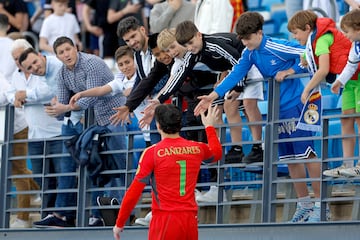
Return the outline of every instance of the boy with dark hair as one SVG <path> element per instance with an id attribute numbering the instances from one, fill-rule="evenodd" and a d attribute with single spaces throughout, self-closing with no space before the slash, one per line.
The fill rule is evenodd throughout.
<path id="1" fill-rule="evenodd" d="M 245 46 L 240 42 L 235 34 L 228 33 L 204 34 L 199 31 L 195 24 L 189 21 L 184 21 L 176 27 L 176 39 L 179 44 L 183 45 L 193 54 L 199 57 L 198 61 L 203 63 L 213 70 L 225 72 L 225 77 L 238 61 Z M 229 122 L 233 124 L 241 122 L 241 118 L 238 112 L 238 108 L 242 100 L 245 108 L 245 114 L 250 122 L 254 122 L 261 121 L 261 115 L 257 105 L 257 100 L 263 100 L 263 87 L 261 81 L 247 86 L 237 86 L 226 94 L 224 102 L 224 109 Z M 252 148 L 251 152 L 245 157 L 242 151 L 242 147 L 238 143 L 232 147 L 225 158 L 226 163 L 236 163 L 240 162 L 244 165 L 263 161 L 263 152 L 261 143 L 255 143 Z M 242 130 L 241 126 L 237 127 L 230 127 L 231 138 L 233 142 L 242 142 L 241 138 Z M 261 125 L 250 125 L 253 138 L 256 141 L 261 141 L 262 128 Z M 250 79 L 253 78 L 263 78 L 255 67 L 249 71 L 246 77 Z"/>
<path id="2" fill-rule="evenodd" d="M 201 121 L 200 117 L 195 117 L 193 113 L 194 108 L 198 102 L 197 96 L 207 94 L 212 90 L 207 86 L 215 84 L 218 78 L 218 74 L 213 73 L 209 71 L 199 70 L 194 69 L 188 74 L 187 79 L 177 93 L 180 97 L 184 97 L 187 104 L 187 110 L 184 117 L 185 124 L 187 127 L 196 126 L 201 126 Z M 167 83 L 168 84 L 172 83 L 171 79 L 176 73 L 182 65 L 184 63 L 184 59 L 190 54 L 185 47 L 177 43 L 175 36 L 175 29 L 165 29 L 160 32 L 157 41 L 159 48 L 167 53 L 174 59 L 174 63 L 171 69 L 171 73 Z M 206 142 L 206 136 L 204 131 L 194 130 L 189 130 L 185 132 L 186 139 Z"/>
<path id="3" fill-rule="evenodd" d="M 198 207 L 196 203 L 194 194 L 198 173 L 202 162 L 209 163 L 213 163 L 221 159 L 222 149 L 214 127 L 214 121 L 218 113 L 217 107 L 209 108 L 207 116 L 202 114 L 202 121 L 205 127 L 209 144 L 187 140 L 181 137 L 179 133 L 181 126 L 182 113 L 176 106 L 170 104 L 156 106 L 155 113 L 156 126 L 161 135 L 162 140 L 157 144 L 150 147 L 146 148 L 141 157 L 136 175 L 122 202 L 116 223 L 113 229 L 113 235 L 115 240 L 120 240 L 120 235 L 129 216 L 139 199 L 145 186 L 149 182 L 152 186 L 152 218 L 149 229 L 149 239 L 177 239 L 179 238 L 193 240 L 198 239 L 198 226 L 197 215 Z M 171 224 L 168 223 L 171 218 Z"/>
<path id="4" fill-rule="evenodd" d="M 176 39 L 179 44 L 184 45 L 188 43 L 196 34 L 201 34 L 198 30 L 198 29 L 194 23 L 190 21 L 185 21 L 180 24 L 177 25 L 176 30 L 176 34 L 175 32 Z"/>
<path id="5" fill-rule="evenodd" d="M 201 100 L 195 110 L 195 115 L 205 111 L 212 101 L 223 95 L 240 81 L 241 81 L 252 65 L 256 65 L 264 77 L 269 77 L 273 78 L 280 83 L 280 112 L 279 119 L 299 119 L 303 105 L 299 99 L 303 89 L 303 85 L 299 79 L 291 79 L 283 80 L 288 76 L 295 73 L 304 72 L 299 65 L 299 56 L 304 50 L 300 45 L 284 40 L 270 38 L 263 34 L 262 26 L 264 22 L 263 18 L 259 13 L 253 12 L 246 12 L 240 16 L 236 28 L 236 32 L 238 33 L 241 40 L 246 47 L 238 64 L 234 67 L 232 71 L 215 89 L 210 95 L 199 97 Z M 279 139 L 286 139 L 289 141 L 278 143 L 279 160 L 302 159 L 311 159 L 316 157 L 313 141 L 309 140 L 299 141 L 291 141 L 292 138 L 305 137 L 312 137 L 312 132 L 296 129 L 296 121 L 289 120 L 278 124 Z M 301 222 L 305 221 L 316 222 L 320 222 L 320 202 L 316 200 L 315 205 L 311 202 L 306 182 L 295 182 L 294 185 L 298 198 L 297 209 L 290 222 Z M 296 179 L 307 178 L 304 164 L 298 163 L 288 165 L 291 178 Z M 305 164 L 311 178 L 320 178 L 320 164 L 312 162 Z M 312 182 L 312 185 L 316 199 L 320 198 L 320 182 Z"/>

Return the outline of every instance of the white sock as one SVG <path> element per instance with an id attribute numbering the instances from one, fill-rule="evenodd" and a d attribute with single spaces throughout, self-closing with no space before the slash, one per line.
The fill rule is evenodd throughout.
<path id="1" fill-rule="evenodd" d="M 353 161 L 344 161 L 343 163 L 343 167 L 344 166 L 347 168 L 352 168 L 353 166 Z"/>
<path id="2" fill-rule="evenodd" d="M 312 204 L 310 196 L 308 196 L 304 197 L 298 198 L 298 203 L 300 207 L 305 208 L 313 208 L 313 202 Z"/>

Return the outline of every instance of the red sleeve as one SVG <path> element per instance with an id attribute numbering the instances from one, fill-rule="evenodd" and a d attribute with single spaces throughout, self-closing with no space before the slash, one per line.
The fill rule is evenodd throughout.
<path id="1" fill-rule="evenodd" d="M 208 141 L 208 146 L 214 157 L 213 163 L 214 162 L 218 161 L 221 159 L 222 155 L 222 147 L 218 137 L 217 136 L 215 129 L 213 126 L 209 126 L 205 128 L 205 129 Z"/>
<path id="2" fill-rule="evenodd" d="M 146 184 L 140 182 L 136 180 L 134 180 L 130 186 L 124 197 L 119 210 L 118 215 L 116 222 L 116 226 L 120 228 L 124 227 L 125 224 L 131 213 L 131 212 L 136 205 L 141 195 Z"/>

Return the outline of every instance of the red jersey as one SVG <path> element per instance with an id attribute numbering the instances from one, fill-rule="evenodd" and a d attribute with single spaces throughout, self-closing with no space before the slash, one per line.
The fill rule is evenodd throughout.
<path id="1" fill-rule="evenodd" d="M 150 182 L 152 189 L 152 212 L 161 211 L 197 211 L 197 206 L 194 193 L 200 167 L 201 163 L 209 163 L 219 161 L 222 155 L 222 148 L 215 131 L 214 127 L 207 127 L 206 132 L 208 140 L 208 144 L 187 140 L 181 137 L 175 138 L 165 138 L 155 145 L 145 149 L 141 157 L 135 178 L 125 195 L 117 219 L 116 226 L 123 227 L 131 212 L 141 195 L 146 184 Z"/>

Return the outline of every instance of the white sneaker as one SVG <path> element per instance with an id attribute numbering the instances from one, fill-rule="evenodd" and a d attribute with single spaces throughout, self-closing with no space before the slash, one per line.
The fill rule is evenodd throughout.
<path id="1" fill-rule="evenodd" d="M 135 224 L 141 225 L 144 226 L 148 226 L 150 223 L 152 217 L 152 213 L 151 211 L 143 218 L 138 218 L 135 220 Z"/>
<path id="2" fill-rule="evenodd" d="M 41 206 L 42 202 L 42 198 L 41 198 L 40 194 L 35 194 L 37 195 L 32 196 L 30 200 L 30 205 L 33 206 Z"/>
<path id="3" fill-rule="evenodd" d="M 196 199 L 197 202 L 217 202 L 218 200 L 218 187 L 216 186 L 210 186 L 210 190 L 207 192 L 203 194 L 197 196 Z M 223 196 L 223 201 L 225 202 L 227 201 L 225 191 L 223 191 L 224 197 Z"/>
<path id="4" fill-rule="evenodd" d="M 340 177 L 343 175 L 339 172 L 342 170 L 347 168 L 343 165 L 342 165 L 336 168 L 323 171 L 323 175 L 330 177 Z"/>
<path id="5" fill-rule="evenodd" d="M 340 172 L 341 175 L 347 177 L 356 177 L 360 176 L 360 166 L 356 166 L 354 167 L 341 169 Z"/>
<path id="6" fill-rule="evenodd" d="M 296 211 L 295 212 L 292 218 L 289 222 L 290 223 L 294 223 L 307 222 L 313 211 L 313 208 L 309 208 L 301 207 L 299 203 L 297 203 Z"/>
<path id="7" fill-rule="evenodd" d="M 30 228 L 30 224 L 29 221 L 22 220 L 18 218 L 17 218 L 10 224 L 10 228 L 18 229 L 25 228 Z"/>
<path id="8" fill-rule="evenodd" d="M 197 189 L 195 189 L 195 199 L 198 199 L 201 195 L 202 197 L 202 192 Z"/>

